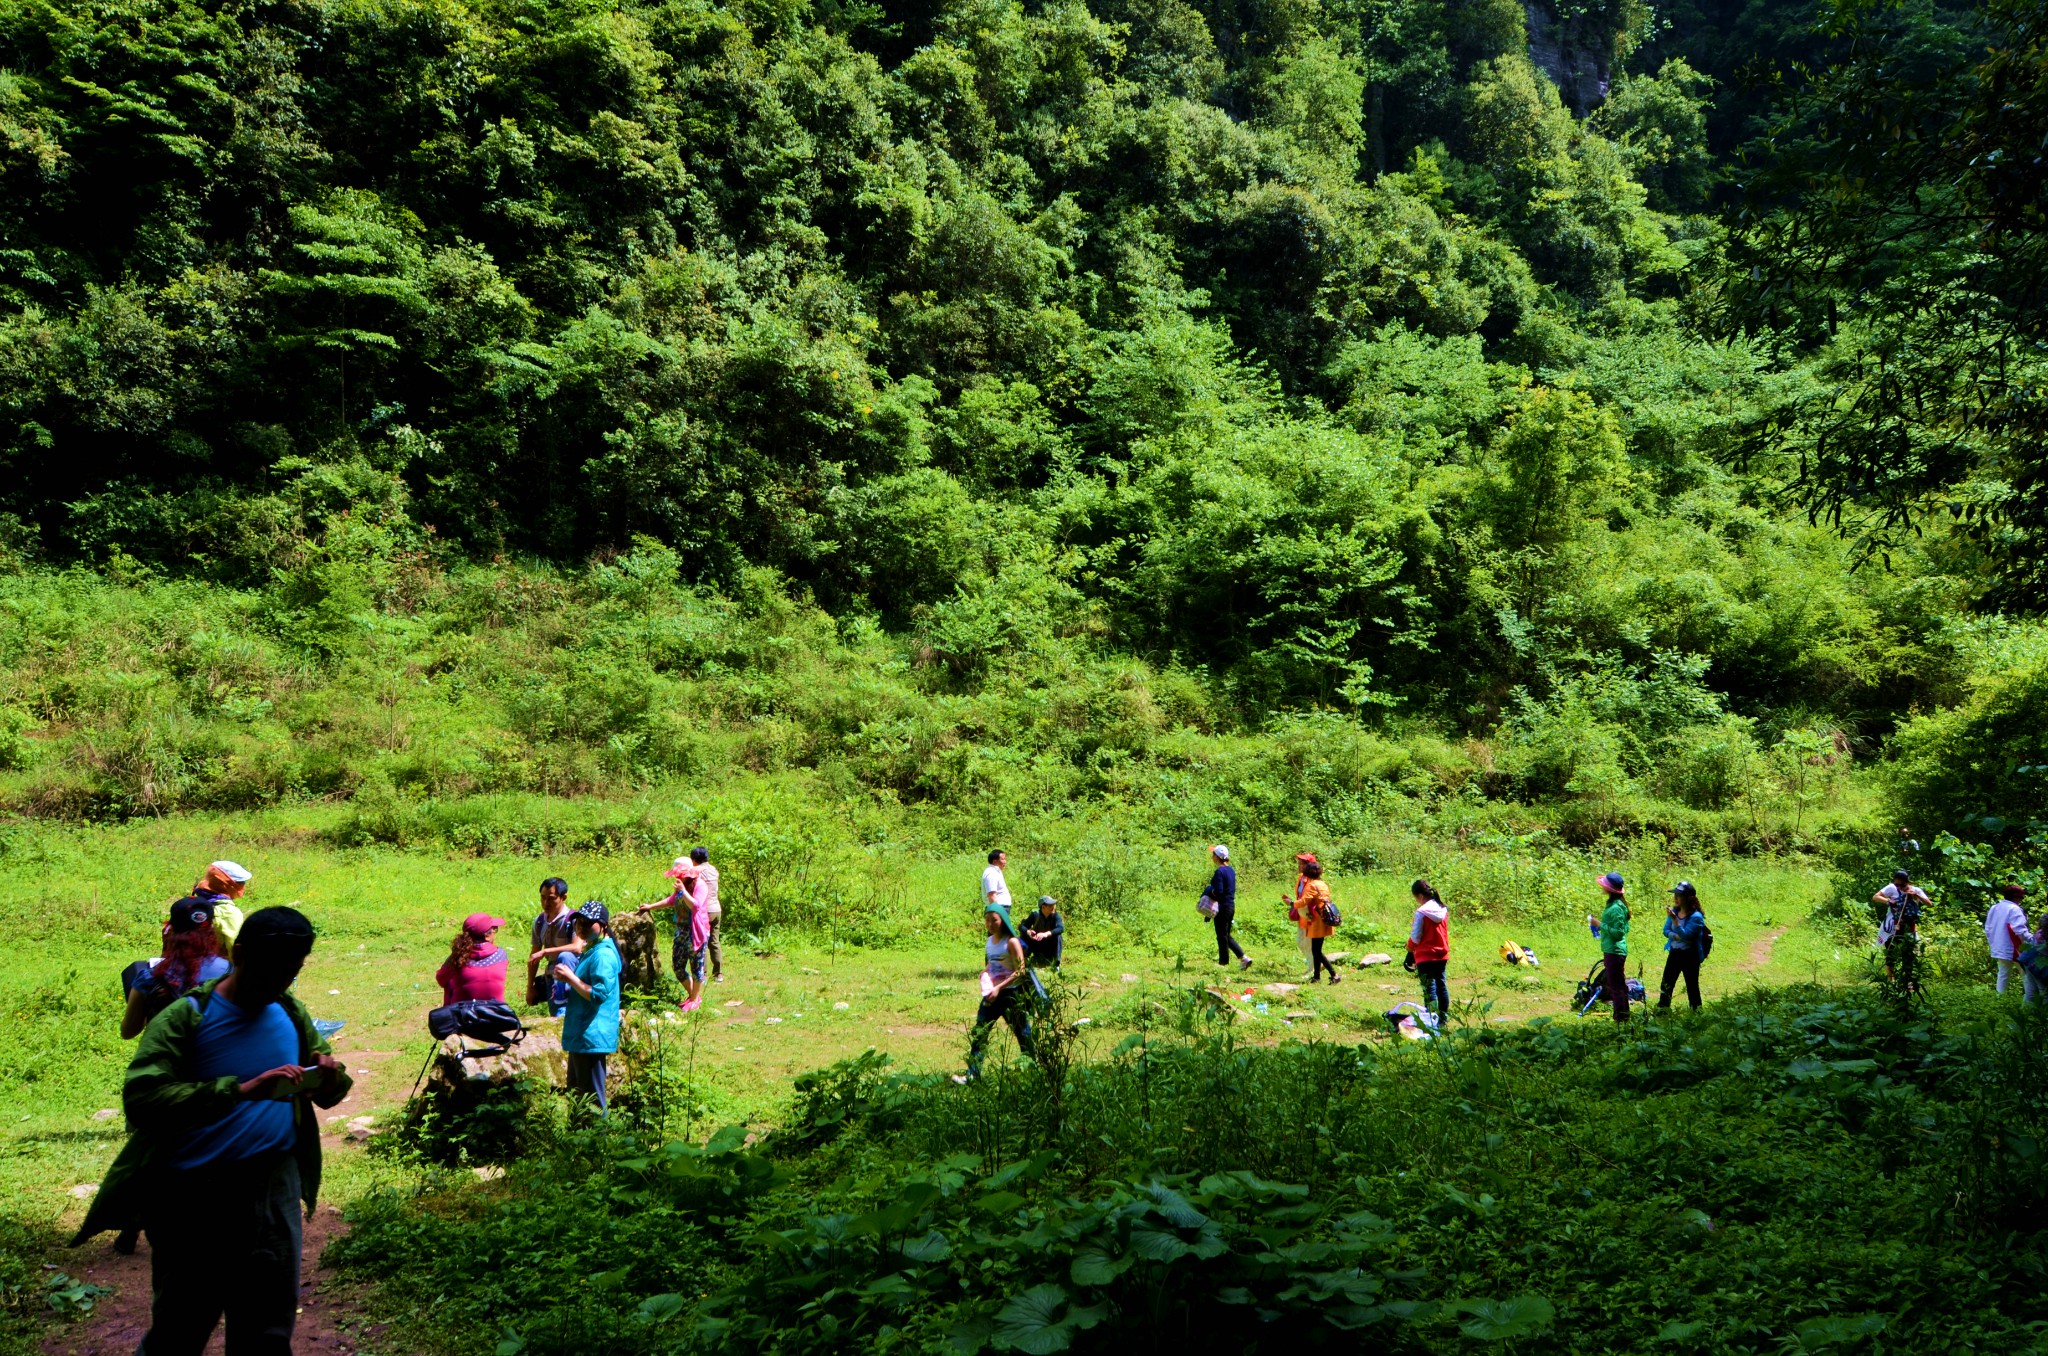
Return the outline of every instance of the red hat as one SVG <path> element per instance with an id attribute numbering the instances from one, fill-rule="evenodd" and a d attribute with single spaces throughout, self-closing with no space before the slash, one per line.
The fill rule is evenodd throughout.
<path id="1" fill-rule="evenodd" d="M 504 920 L 481 912 L 469 914 L 464 920 L 463 927 L 466 932 L 480 939 L 486 937 L 490 931 L 504 926 Z"/>
<path id="2" fill-rule="evenodd" d="M 1319 863 L 1316 855 L 1312 852 L 1305 852 L 1297 853 L 1296 858 L 1297 862 L 1304 863 Z"/>

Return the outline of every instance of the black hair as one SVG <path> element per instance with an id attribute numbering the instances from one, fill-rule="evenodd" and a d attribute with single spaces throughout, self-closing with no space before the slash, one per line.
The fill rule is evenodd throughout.
<path id="1" fill-rule="evenodd" d="M 1006 855 L 1003 849 L 998 848 L 990 851 L 987 859 L 990 864 L 995 864 L 998 858 Z"/>
<path id="2" fill-rule="evenodd" d="M 1441 903 L 1441 896 L 1437 891 L 1427 880 L 1419 879 L 1411 885 L 1411 895 L 1423 896 L 1434 902 Z"/>
<path id="3" fill-rule="evenodd" d="M 692 849 L 688 855 L 693 862 L 700 865 L 708 862 L 709 855 L 707 847 L 697 846 Z"/>
<path id="4" fill-rule="evenodd" d="M 1910 882 L 1910 873 L 1903 869 L 1899 869 L 1892 872 L 1892 877 L 1895 882 Z"/>
<path id="5" fill-rule="evenodd" d="M 1316 861 L 1301 862 L 1301 874 L 1309 880 L 1318 880 L 1322 878 L 1323 869 L 1320 863 Z"/>
<path id="6" fill-rule="evenodd" d="M 2015 882 L 2007 882 L 2001 888 L 2001 893 L 2006 899 L 2016 901 L 2024 897 L 2027 893 L 2025 887 Z"/>
<path id="7" fill-rule="evenodd" d="M 267 968 L 274 965 L 288 965 L 294 968 L 303 963 L 314 945 L 315 931 L 309 919 L 295 909 L 283 906 L 270 906 L 248 915 L 236 937 L 235 948 L 238 958 Z"/>
<path id="8" fill-rule="evenodd" d="M 557 877 L 549 877 L 542 881 L 540 887 L 543 890 L 551 889 L 561 896 L 566 900 L 568 893 L 568 885 L 564 879 Z"/>

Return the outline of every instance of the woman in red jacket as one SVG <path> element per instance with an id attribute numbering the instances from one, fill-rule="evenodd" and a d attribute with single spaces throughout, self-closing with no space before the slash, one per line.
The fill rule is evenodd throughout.
<path id="1" fill-rule="evenodd" d="M 1447 910 L 1436 889 L 1425 880 L 1416 880 L 1410 890 L 1416 904 L 1404 967 L 1420 974 L 1424 1006 L 1435 1012 L 1440 1023 L 1448 1018 L 1449 994 L 1445 976 L 1448 954 Z"/>

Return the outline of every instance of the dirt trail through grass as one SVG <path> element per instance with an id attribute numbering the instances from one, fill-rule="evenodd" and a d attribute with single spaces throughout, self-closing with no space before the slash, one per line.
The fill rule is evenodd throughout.
<path id="1" fill-rule="evenodd" d="M 1771 961 L 1773 949 L 1777 941 L 1790 929 L 1790 924 L 1776 927 L 1750 941 L 1746 959 L 1734 968 L 1741 973 L 1763 969 Z"/>
<path id="2" fill-rule="evenodd" d="M 130 1257 L 113 1252 L 111 1233 L 72 1251 L 57 1254 L 72 1276 L 113 1289 L 86 1319 L 52 1331 L 42 1344 L 43 1356 L 129 1356 L 149 1326 L 151 1292 L 149 1246 L 145 1239 Z M 323 1203 L 305 1225 L 300 1310 L 292 1344 L 295 1356 L 356 1356 L 374 1351 L 383 1356 L 410 1348 L 395 1342 L 385 1323 L 372 1323 L 361 1314 L 359 1290 L 342 1283 L 318 1261 L 327 1244 L 348 1229 L 336 1206 Z M 205 1356 L 223 1356 L 224 1332 L 217 1326 Z"/>

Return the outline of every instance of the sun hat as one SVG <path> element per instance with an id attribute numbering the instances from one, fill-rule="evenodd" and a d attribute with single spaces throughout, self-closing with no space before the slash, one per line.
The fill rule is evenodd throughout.
<path id="1" fill-rule="evenodd" d="M 220 860 L 210 863 L 209 871 L 217 874 L 230 883 L 245 884 L 251 879 L 253 873 L 238 863 L 228 860 Z"/>
<path id="2" fill-rule="evenodd" d="M 680 880 L 694 875 L 696 871 L 696 864 L 687 856 L 675 858 L 671 866 L 664 874 L 672 879 Z"/>
<path id="3" fill-rule="evenodd" d="M 1228 862 L 1230 858 L 1229 849 L 1224 845 L 1219 844 L 1212 847 L 1211 855 L 1220 861 Z"/>
<path id="4" fill-rule="evenodd" d="M 1599 883 L 1617 893 L 1623 892 L 1625 888 L 1622 876 L 1617 872 L 1607 872 L 1597 878 Z"/>
<path id="5" fill-rule="evenodd" d="M 1296 854 L 1295 860 L 1299 863 L 1318 862 L 1316 854 L 1312 852 L 1305 851 Z"/>
<path id="6" fill-rule="evenodd" d="M 1012 919 L 1007 905 L 991 903 L 985 905 L 984 912 L 997 915 L 1001 920 L 1007 933 L 1013 937 L 1017 935 L 1017 929 Z"/>
<path id="7" fill-rule="evenodd" d="M 469 914 L 464 920 L 463 927 L 466 932 L 478 938 L 483 938 L 492 930 L 504 926 L 505 920 L 480 912 Z"/>

